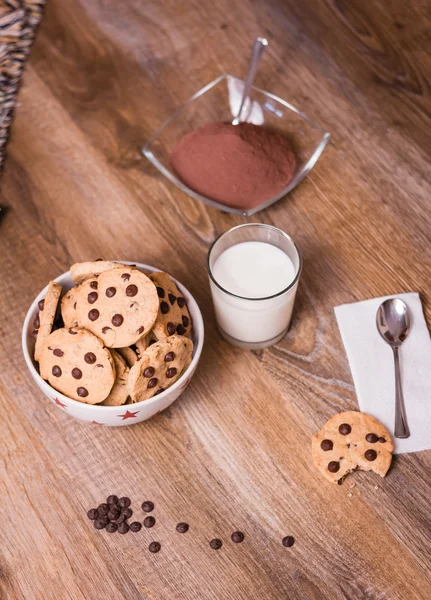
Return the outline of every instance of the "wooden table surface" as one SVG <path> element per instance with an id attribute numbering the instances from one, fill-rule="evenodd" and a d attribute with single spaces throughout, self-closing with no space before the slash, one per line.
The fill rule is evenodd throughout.
<path id="1" fill-rule="evenodd" d="M 430 452 L 397 456 L 387 478 L 357 472 L 341 486 L 332 486 L 313 470 L 310 454 L 311 435 L 334 413 L 358 407 L 351 375 L 334 317 L 334 305 L 391 293 L 421 291 L 430 324 L 431 226 L 429 160 L 431 150 L 429 30 L 426 2 L 418 0 L 308 0 L 260 0 L 236 3 L 229 0 L 192 0 L 186 3 L 155 0 L 52 0 L 48 6 L 25 73 L 2 182 L 0 202 L 11 207 L 0 227 L 1 462 L 0 595 L 2 600 L 196 599 L 293 600 L 423 600 L 431 598 Z M 208 246 L 220 232 L 247 220 L 202 206 L 164 180 L 138 151 L 141 145 L 179 103 L 222 72 L 245 73 L 252 37 L 265 34 L 271 42 L 256 84 L 292 102 L 332 132 L 331 142 L 313 171 L 292 194 L 253 219 L 287 230 L 302 249 L 305 263 L 292 328 L 283 341 L 259 355 L 231 347 L 217 334 L 205 268 Z M 172 407 L 144 424 L 116 429 L 81 424 L 48 402 L 29 377 L 21 352 L 20 331 L 26 310 L 38 291 L 75 261 L 102 257 L 147 262 L 168 270 L 193 292 L 205 316 L 206 343 L 199 368 L 188 390 Z M 85 513 L 109 494 L 129 495 L 139 516 L 142 499 L 155 501 L 156 528 L 124 536 L 95 532 Z M 191 523 L 188 535 L 176 534 L 174 525 L 181 520 Z M 234 529 L 246 532 L 244 544 L 228 542 Z M 146 550 L 151 540 L 161 541 L 162 551 L 154 556 Z M 225 541 L 217 553 L 207 543 L 215 536 Z M 285 534 L 297 539 L 292 549 L 281 547 Z"/>

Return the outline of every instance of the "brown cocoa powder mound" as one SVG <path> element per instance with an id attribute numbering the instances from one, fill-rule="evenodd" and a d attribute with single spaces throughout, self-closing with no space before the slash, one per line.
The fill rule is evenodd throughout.
<path id="1" fill-rule="evenodd" d="M 196 129 L 185 135 L 174 147 L 170 157 L 172 166 L 177 175 L 188 187 L 205 196 L 226 205 L 241 209 L 248 209 L 258 206 L 282 191 L 292 179 L 296 165 L 296 160 L 287 140 L 281 135 L 263 126 L 244 123 L 234 126 L 229 123 L 213 122 Z"/>

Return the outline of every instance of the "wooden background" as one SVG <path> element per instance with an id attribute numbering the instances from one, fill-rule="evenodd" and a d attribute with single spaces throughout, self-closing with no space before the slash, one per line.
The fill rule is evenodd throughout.
<path id="1" fill-rule="evenodd" d="M 166 0 L 50 0 L 27 67 L 1 185 L 1 203 L 11 207 L 0 227 L 1 472 L 0 593 L 1 600 L 177 599 L 409 600 L 430 599 L 430 452 L 396 457 L 388 478 L 358 473 L 334 487 L 314 472 L 310 457 L 310 436 L 336 411 L 358 408 L 351 376 L 333 314 L 333 305 L 391 293 L 420 290 L 431 322 L 429 274 L 431 265 L 430 107 L 429 4 L 426 0 L 254 0 L 191 0 L 185 3 Z M 291 101 L 333 133 L 330 144 L 312 173 L 290 196 L 254 218 L 289 231 L 302 250 L 305 263 L 292 330 L 280 344 L 259 355 L 229 347 L 216 332 L 205 267 L 207 247 L 217 234 L 246 220 L 203 207 L 166 182 L 140 154 L 139 147 L 179 103 L 225 70 L 242 76 L 247 65 L 251 40 L 265 34 L 271 43 L 256 84 Z M 20 332 L 26 310 L 39 289 L 75 261 L 101 257 L 149 262 L 171 272 L 194 293 L 204 313 L 207 339 L 199 370 L 183 397 L 164 413 L 141 425 L 116 430 L 78 423 L 50 404 L 31 381 L 21 353 Z M 137 534 L 111 536 L 94 531 L 84 513 L 111 493 L 131 496 L 135 510 L 145 498 L 156 502 L 157 527 Z M 242 545 L 227 542 L 236 527 L 247 534 Z M 180 519 L 190 522 L 190 532 L 180 537 L 173 529 Z M 208 540 L 220 536 L 226 543 L 219 553 L 209 549 Z M 282 548 L 280 538 L 290 533 L 297 539 L 293 549 Z M 162 552 L 151 556 L 146 548 L 152 539 L 162 542 Z"/>

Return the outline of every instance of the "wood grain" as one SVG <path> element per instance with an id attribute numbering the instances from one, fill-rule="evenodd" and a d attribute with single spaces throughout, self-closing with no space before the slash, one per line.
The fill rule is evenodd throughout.
<path id="1" fill-rule="evenodd" d="M 333 314 L 333 305 L 380 295 L 416 290 L 421 292 L 430 324 L 431 229 L 429 159 L 431 148 L 429 22 L 427 3 L 417 0 L 314 0 L 196 1 L 178 3 L 165 1 L 52 0 L 48 5 L 24 78 L 1 187 L 1 203 L 11 207 L 0 227 L 0 351 L 1 463 L 0 596 L 2 600 L 64 599 L 245 600 L 427 600 L 431 596 L 429 487 L 431 452 L 397 456 L 386 480 L 358 472 L 340 487 L 325 482 L 311 467 L 310 436 L 336 411 L 358 407 L 351 376 Z M 246 220 L 202 206 L 167 183 L 138 152 L 141 145 L 178 104 L 223 71 L 241 75 L 247 66 L 250 42 L 255 35 L 267 35 L 271 42 L 257 84 L 297 105 L 332 132 L 331 144 L 307 179 L 285 199 L 256 217 L 287 230 L 301 247 L 305 262 L 292 329 L 279 345 L 259 354 L 237 350 L 222 340 L 216 330 L 205 268 L 206 251 L 217 234 Z M 20 331 L 27 308 L 38 291 L 73 262 L 100 256 L 151 263 L 169 271 L 190 289 L 203 309 L 207 341 L 198 371 L 186 392 L 171 408 L 140 426 L 112 429 L 80 424 L 49 404 L 29 378 L 20 349 Z M 130 495 L 138 515 L 143 499 L 155 501 L 156 528 L 125 536 L 94 532 L 84 513 L 111 493 Z M 228 539 L 235 528 L 245 531 L 246 542 L 235 546 Z M 151 556 L 146 548 L 154 538 L 162 543 L 162 552 Z M 224 547 L 217 553 L 207 545 L 211 537 L 223 538 Z M 175 523 L 184 520 L 191 526 L 187 535 L 175 534 Z M 280 546 L 283 535 L 296 537 L 293 549 Z"/>

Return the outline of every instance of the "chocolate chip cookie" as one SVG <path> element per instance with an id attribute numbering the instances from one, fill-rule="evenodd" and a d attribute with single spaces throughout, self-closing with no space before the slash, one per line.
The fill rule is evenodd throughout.
<path id="1" fill-rule="evenodd" d="M 159 301 L 159 308 L 156 321 L 153 327 L 153 334 L 159 340 L 164 339 L 174 334 L 182 335 L 189 338 L 192 326 L 192 323 L 185 299 L 175 284 L 167 273 L 163 272 L 155 272 L 150 275 L 151 280 L 153 281 L 156 287 Z"/>
<path id="2" fill-rule="evenodd" d="M 329 481 L 337 483 L 342 481 L 349 473 L 357 469 L 369 471 L 371 470 L 384 477 L 390 466 L 394 447 L 390 435 L 384 426 L 371 416 L 364 413 L 353 411 L 346 411 L 338 414 L 329 419 L 319 432 L 314 435 L 312 442 L 312 455 L 317 468 Z"/>
<path id="3" fill-rule="evenodd" d="M 133 402 L 136 402 L 149 399 L 156 394 L 160 393 L 175 383 L 188 367 L 192 359 L 193 344 L 191 340 L 183 336 L 173 335 L 149 346 L 140 359 L 132 368 L 129 375 L 128 385 L 129 393 Z"/>
<path id="4" fill-rule="evenodd" d="M 48 290 L 44 300 L 39 301 L 39 312 L 33 322 L 35 333 L 37 331 L 34 355 L 35 360 L 39 361 L 45 341 L 51 333 L 62 288 L 61 285 L 53 281 L 49 281 Z"/>
<path id="5" fill-rule="evenodd" d="M 148 277 L 135 268 L 125 266 L 102 272 L 97 279 L 97 289 L 90 289 L 86 281 L 82 284 L 77 300 L 76 312 L 79 327 L 83 327 L 96 335 L 110 348 L 117 348 L 131 346 L 152 329 L 157 315 L 159 302 L 155 285 Z"/>
<path id="6" fill-rule="evenodd" d="M 97 261 L 82 262 L 73 264 L 70 269 L 70 274 L 75 284 L 80 284 L 86 279 L 97 276 L 103 272 L 124 266 L 120 263 L 110 261 L 96 260 Z"/>
<path id="7" fill-rule="evenodd" d="M 128 389 L 127 385 L 129 373 L 129 369 L 123 357 L 119 353 L 114 350 L 111 350 L 111 354 L 114 361 L 116 376 L 114 384 L 111 391 L 106 399 L 100 404 L 104 406 L 118 406 L 123 404 L 126 402 L 128 395 Z"/>
<path id="8" fill-rule="evenodd" d="M 39 364 L 41 377 L 48 381 L 52 387 L 69 397 L 90 404 L 96 404 L 105 400 L 111 391 L 116 377 L 116 372 L 113 359 L 109 350 L 105 348 L 103 342 L 93 334 L 83 329 L 71 328 L 63 328 L 55 331 L 47 337 L 42 349 Z"/>
<path id="9" fill-rule="evenodd" d="M 78 323 L 76 312 L 77 300 L 81 287 L 85 283 L 93 290 L 97 289 L 97 278 L 91 277 L 82 282 L 79 286 L 71 288 L 63 297 L 61 301 L 61 312 L 65 328 L 72 327 L 76 327 Z"/>

